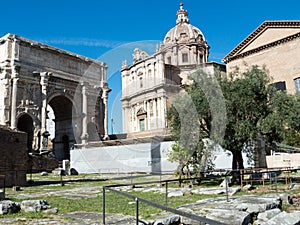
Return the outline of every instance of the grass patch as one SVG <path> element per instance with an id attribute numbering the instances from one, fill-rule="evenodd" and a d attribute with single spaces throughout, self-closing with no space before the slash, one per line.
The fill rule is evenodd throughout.
<path id="1" fill-rule="evenodd" d="M 51 207 L 59 209 L 59 214 L 65 214 L 78 211 L 102 213 L 102 186 L 120 183 L 142 182 L 147 181 L 154 180 L 153 177 L 148 176 L 132 178 L 134 176 L 128 176 L 128 180 L 122 177 L 119 179 L 105 180 L 99 175 L 82 175 L 70 177 L 68 176 L 62 178 L 66 182 L 64 187 L 56 182 L 61 178 L 50 174 L 48 177 L 42 177 L 38 174 L 34 174 L 33 179 L 38 181 L 49 181 L 50 185 L 36 185 L 36 183 L 32 186 L 21 187 L 22 191 L 16 193 L 9 188 L 6 191 L 7 196 L 11 201 L 20 202 L 24 199 L 17 198 L 17 195 L 27 195 L 38 196 L 36 197 L 26 199 L 40 199 L 47 200 Z M 119 195 L 110 191 L 106 191 L 106 213 L 114 213 L 135 216 L 135 201 Z M 168 198 L 168 206 L 174 208 L 188 204 L 194 203 L 199 200 L 204 199 L 224 196 L 226 195 L 201 195 L 196 194 L 192 195 L 186 195 L 179 197 L 174 197 Z M 161 205 L 166 205 L 165 193 L 143 192 L 131 189 L 129 193 L 138 197 L 152 201 Z M 139 207 L 140 216 L 145 220 L 153 220 L 162 210 L 156 208 L 140 202 Z M 21 212 L 17 214 L 0 215 L 0 218 L 13 218 L 41 219 L 52 218 L 52 216 L 46 215 L 42 212 L 32 213 Z M 76 195 L 75 189 L 82 187 L 94 187 L 97 193 L 90 193 L 91 198 L 83 198 L 69 199 L 64 193 L 70 192 L 70 195 Z M 203 179 L 199 186 L 194 182 L 194 188 L 218 187 L 224 178 L 217 178 L 209 180 Z M 178 182 L 172 182 L 167 184 L 169 188 L 178 188 Z M 238 196 L 249 194 L 249 192 L 239 192 Z M 182 186 L 188 186 L 191 182 L 184 182 Z M 278 187 L 283 187 L 284 183 L 278 182 Z M 160 181 L 162 178 L 158 176 L 155 180 Z M 256 185 L 257 189 L 261 187 L 261 185 Z M 263 194 L 264 190 L 260 193 L 256 192 L 256 194 Z M 167 179 L 172 179 L 169 175 Z M 165 185 L 160 187 L 164 189 Z M 50 183 L 54 181 L 54 185 Z M 290 193 L 297 193 L 294 191 Z"/>

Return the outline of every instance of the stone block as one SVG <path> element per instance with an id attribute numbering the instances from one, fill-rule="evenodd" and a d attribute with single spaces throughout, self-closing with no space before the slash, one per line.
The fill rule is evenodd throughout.
<path id="1" fill-rule="evenodd" d="M 10 214 L 19 212 L 20 210 L 20 205 L 17 203 L 15 203 L 11 201 L 1 201 L 0 204 L 0 215 Z"/>
<path id="2" fill-rule="evenodd" d="M 47 201 L 43 200 L 26 200 L 21 202 L 21 209 L 26 212 L 39 212 L 39 211 L 48 209 L 50 207 Z"/>
<path id="3" fill-rule="evenodd" d="M 257 219 L 260 222 L 266 222 L 268 221 L 280 213 L 281 213 L 281 210 L 277 208 L 269 210 L 268 210 L 264 212 L 258 214 Z"/>
<path id="4" fill-rule="evenodd" d="M 13 131 L 6 127 L 0 126 L 0 143 L 1 147 L 0 152 L 1 155 L 0 160 L 0 175 L 4 175 L 5 175 L 5 183 L 6 187 L 16 186 L 21 185 L 26 185 L 26 172 L 28 168 L 28 155 L 26 146 L 27 144 L 27 134 L 22 132 Z M 3 187 L 4 182 L 4 178 L 1 176 L 0 179 L 0 187 Z"/>
<path id="5" fill-rule="evenodd" d="M 246 212 L 242 211 L 234 210 L 220 210 L 216 209 L 206 215 L 206 218 L 214 220 L 225 224 L 236 225 L 245 225 L 252 224 L 252 217 L 251 213 Z"/>
<path id="6" fill-rule="evenodd" d="M 172 215 L 170 216 L 169 216 L 157 219 L 153 224 L 154 225 L 179 225 L 181 222 L 181 217 L 177 215 Z"/>
<path id="7" fill-rule="evenodd" d="M 284 225 L 293 225 L 300 224 L 300 211 L 296 211 L 291 213 L 283 212 L 282 212 L 278 214 L 274 217 L 266 222 L 260 224 L 263 225 L 276 225 L 280 224 Z"/>
<path id="8" fill-rule="evenodd" d="M 43 176 L 48 176 L 48 173 L 45 171 L 43 171 L 43 173 L 42 171 L 40 175 Z"/>
<path id="9" fill-rule="evenodd" d="M 43 211 L 45 214 L 57 214 L 58 212 L 58 208 L 49 208 L 51 209 L 47 209 Z"/>
<path id="10" fill-rule="evenodd" d="M 4 191 L 0 191 L 0 200 L 4 200 L 5 198 L 5 192 Z"/>

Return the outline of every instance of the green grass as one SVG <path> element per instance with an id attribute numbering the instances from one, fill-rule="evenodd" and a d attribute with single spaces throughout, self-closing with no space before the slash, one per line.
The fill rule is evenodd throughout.
<path id="1" fill-rule="evenodd" d="M 60 183 L 49 185 L 31 186 L 21 187 L 22 191 L 20 192 L 14 192 L 10 189 L 6 189 L 7 196 L 11 201 L 21 202 L 22 200 L 16 198 L 16 194 L 34 194 L 38 193 L 42 194 L 46 194 L 52 191 L 69 191 L 75 188 L 84 186 L 95 187 L 99 187 L 99 193 L 92 195 L 95 197 L 89 198 L 69 199 L 61 195 L 45 196 L 29 199 L 40 199 L 47 200 L 51 207 L 59 209 L 59 214 L 64 214 L 79 211 L 102 213 L 102 186 L 125 182 L 130 184 L 131 179 L 127 180 L 101 180 L 101 176 L 93 176 L 95 180 L 91 180 L 91 175 L 80 175 L 82 176 L 70 177 L 63 177 L 64 181 L 69 180 L 63 187 Z M 125 197 L 109 191 L 106 191 L 106 213 L 115 213 L 135 216 L 135 204 L 134 200 Z M 185 205 L 185 204 L 194 203 L 198 200 L 223 196 L 226 195 L 201 195 L 196 194 L 192 195 L 187 195 L 180 197 L 176 197 L 168 198 L 168 206 L 174 208 Z M 152 201 L 161 205 L 165 205 L 165 194 L 149 192 L 142 192 L 132 189 L 129 194 Z M 140 202 L 139 207 L 140 216 L 145 220 L 150 220 L 155 218 L 162 210 L 156 208 Z M 34 219 L 51 218 L 56 216 L 54 215 L 46 215 L 42 212 L 32 213 L 21 212 L 17 214 L 0 215 L 0 218 L 8 218 L 12 217 Z M 216 187 L 221 183 L 222 179 L 216 179 L 212 180 L 203 180 L 200 186 L 194 185 L 195 188 Z M 33 175 L 34 180 L 38 180 L 57 181 L 57 177 L 54 176 L 42 177 L 38 174 Z M 148 181 L 154 179 L 150 177 L 139 177 L 133 181 Z M 178 183 L 168 183 L 168 187 L 178 187 Z M 249 194 L 246 192 L 239 192 L 238 196 Z M 182 186 L 188 186 L 190 182 L 185 182 Z M 82 180 L 87 179 L 87 182 Z M 79 179 L 83 181 L 78 182 Z M 278 184 L 279 186 L 284 184 Z M 261 187 L 259 184 L 257 187 Z M 296 191 L 292 193 L 297 193 Z"/>

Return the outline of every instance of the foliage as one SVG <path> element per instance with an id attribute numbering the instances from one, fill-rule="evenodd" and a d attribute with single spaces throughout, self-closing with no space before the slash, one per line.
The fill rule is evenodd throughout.
<path id="1" fill-rule="evenodd" d="M 271 111 L 268 115 L 262 122 L 260 125 L 261 133 L 266 140 L 270 143 L 277 142 L 281 142 L 284 144 L 297 147 L 300 147 L 300 95 L 295 95 L 287 94 L 286 92 L 276 91 L 271 95 L 270 102 L 270 107 Z"/>
<path id="2" fill-rule="evenodd" d="M 210 144 L 206 144 L 202 141 L 210 138 L 210 139 L 217 142 L 223 136 L 221 127 L 225 127 L 226 116 L 225 103 L 221 108 L 223 97 L 217 79 L 206 74 L 204 70 L 199 69 L 189 77 L 193 81 L 191 85 L 184 86 L 185 91 L 178 94 L 172 103 L 172 105 L 168 111 L 167 118 L 171 125 L 171 130 L 173 137 L 176 142 L 172 147 L 173 150 L 169 157 L 170 161 L 179 161 L 179 174 L 181 177 L 184 167 L 189 171 L 189 169 L 193 169 L 193 171 L 202 171 L 206 168 L 212 166 L 211 164 L 206 164 L 211 148 Z"/>
<path id="3" fill-rule="evenodd" d="M 272 87 L 268 85 L 270 83 L 270 79 L 265 68 L 260 69 L 258 66 L 252 66 L 242 73 L 237 70 L 229 75 L 228 77 L 222 78 L 220 81 L 223 93 L 226 100 L 226 104 L 228 119 L 224 140 L 222 146 L 233 153 L 232 169 L 243 169 L 242 149 L 246 150 L 253 149 L 253 142 L 250 140 L 255 140 L 258 136 L 260 132 L 259 127 L 260 122 L 270 113 L 269 105 L 269 96 L 272 91 Z"/>
<path id="4" fill-rule="evenodd" d="M 204 145 L 203 140 L 208 138 L 214 143 L 220 144 L 225 149 L 229 150 L 233 154 L 232 169 L 240 169 L 244 168 L 242 155 L 242 151 L 248 152 L 251 155 L 253 153 L 254 143 L 257 138 L 263 138 L 270 144 L 283 141 L 287 144 L 299 145 L 300 115 L 300 105 L 299 96 L 289 95 L 284 92 L 279 92 L 270 84 L 271 80 L 265 67 L 252 66 L 241 72 L 237 69 L 232 73 L 225 76 L 217 72 L 213 75 L 205 72 L 203 69 L 199 69 L 190 76 L 191 84 L 184 88 L 185 94 L 176 99 L 168 112 L 168 121 L 170 122 L 171 132 L 177 144 L 173 145 L 173 152 L 170 158 L 177 161 L 183 160 L 187 164 L 195 164 L 199 167 L 201 159 L 204 154 Z M 192 150 L 187 144 L 192 141 L 196 144 Z M 193 113 L 194 117 L 189 114 Z"/>

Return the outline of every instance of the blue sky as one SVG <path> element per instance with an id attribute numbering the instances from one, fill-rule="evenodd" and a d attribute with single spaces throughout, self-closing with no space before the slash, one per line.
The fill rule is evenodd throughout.
<path id="1" fill-rule="evenodd" d="M 121 85 L 120 76 L 116 73 L 121 66 L 123 56 L 130 62 L 131 51 L 137 46 L 141 48 L 147 43 L 146 49 L 151 51 L 151 46 L 155 46 L 155 43 L 162 41 L 167 31 L 175 25 L 176 12 L 179 8 L 179 0 L 153 0 L 149 1 L 143 0 L 112 0 L 108 1 L 100 0 L 53 0 L 49 1 L 35 0 L 12 0 L 1 2 L 1 17 L 0 36 L 10 33 L 15 34 L 56 47 L 95 59 L 106 60 L 110 68 L 109 75 L 109 85 L 112 90 L 109 102 L 109 122 L 114 119 L 113 127 L 109 124 L 109 133 L 112 129 L 117 133 L 121 132 L 121 112 L 117 112 Z M 299 10 L 300 4 L 298 0 L 289 0 L 281 1 L 277 0 L 227 1 L 218 0 L 212 1 L 190 0 L 183 0 L 184 7 L 189 13 L 190 22 L 201 30 L 211 48 L 209 60 L 220 62 L 222 58 L 265 20 L 300 20 Z M 114 51 L 116 48 L 123 52 Z"/>

